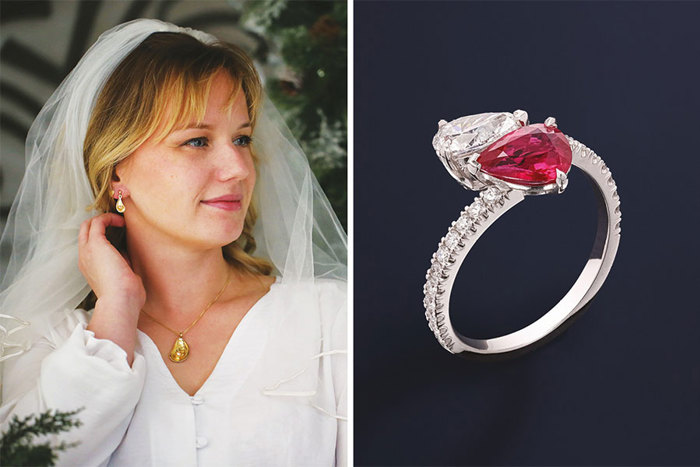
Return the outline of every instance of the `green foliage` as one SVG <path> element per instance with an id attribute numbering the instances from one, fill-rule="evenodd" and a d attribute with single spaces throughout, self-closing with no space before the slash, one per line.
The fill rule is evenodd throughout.
<path id="1" fill-rule="evenodd" d="M 347 218 L 347 2 L 265 0 L 246 3 L 246 18 L 262 30 L 262 34 L 278 48 L 278 52 L 291 73 L 280 77 L 273 77 L 267 81 L 267 93 L 283 114 L 290 128 L 309 158 L 310 165 L 344 226 Z"/>
<path id="2" fill-rule="evenodd" d="M 21 419 L 14 415 L 7 429 L 0 438 L 0 464 L 10 466 L 54 466 L 59 452 L 70 448 L 78 444 L 61 442 L 53 445 L 48 441 L 37 444 L 33 444 L 34 437 L 59 433 L 81 425 L 80 420 L 75 420 L 71 418 L 83 409 L 79 409 L 71 412 L 49 411 L 37 415 L 33 414 Z"/>

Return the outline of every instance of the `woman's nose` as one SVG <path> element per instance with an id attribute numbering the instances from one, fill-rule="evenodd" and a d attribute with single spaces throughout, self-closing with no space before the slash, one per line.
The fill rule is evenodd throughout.
<path id="1" fill-rule="evenodd" d="M 249 147 L 239 146 L 230 142 L 221 146 L 217 153 L 217 168 L 218 176 L 221 180 L 236 179 L 245 179 L 249 175 L 252 158 Z"/>

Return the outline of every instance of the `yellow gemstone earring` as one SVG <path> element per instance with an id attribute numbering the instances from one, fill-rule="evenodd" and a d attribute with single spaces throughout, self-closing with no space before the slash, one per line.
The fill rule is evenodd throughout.
<path id="1" fill-rule="evenodd" d="M 116 204 L 116 209 L 119 213 L 123 213 L 125 210 L 125 205 L 123 204 L 122 197 L 122 192 L 120 189 L 118 192 L 118 200 Z"/>

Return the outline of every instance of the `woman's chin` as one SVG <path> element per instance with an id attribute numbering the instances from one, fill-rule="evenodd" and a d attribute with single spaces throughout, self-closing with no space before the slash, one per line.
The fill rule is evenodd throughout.
<path id="1" fill-rule="evenodd" d="M 239 229 L 224 231 L 226 232 L 220 232 L 221 235 L 213 236 L 208 237 L 215 242 L 219 246 L 225 246 L 239 239 L 241 235 L 241 229 Z"/>
<path id="2" fill-rule="evenodd" d="M 207 223 L 207 225 L 203 225 L 194 230 L 190 229 L 186 237 L 180 236 L 181 240 L 194 246 L 198 249 L 202 248 L 207 249 L 222 247 L 227 245 L 235 241 L 241 236 L 243 228 L 242 223 L 235 223 L 225 224 L 219 223 L 215 224 Z"/>

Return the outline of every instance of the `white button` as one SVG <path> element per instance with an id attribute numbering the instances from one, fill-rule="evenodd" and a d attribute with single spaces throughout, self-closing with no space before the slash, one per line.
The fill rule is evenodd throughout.
<path id="1" fill-rule="evenodd" d="M 195 395 L 191 397 L 191 403 L 194 405 L 199 405 L 203 404 L 204 400 L 201 396 L 197 395 Z"/>
<path id="2" fill-rule="evenodd" d="M 199 449 L 206 447 L 208 445 L 208 441 L 207 438 L 203 437 L 197 437 L 196 440 L 196 448 Z"/>

